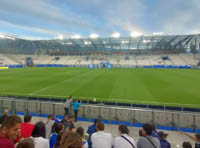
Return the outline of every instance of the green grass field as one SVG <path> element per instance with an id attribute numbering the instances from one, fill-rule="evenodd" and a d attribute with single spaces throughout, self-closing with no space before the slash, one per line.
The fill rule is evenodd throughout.
<path id="1" fill-rule="evenodd" d="M 130 102 L 132 103 L 170 105 L 196 107 L 200 106 L 200 70 L 188 70 L 166 69 L 110 69 L 112 70 L 104 69 L 73 68 L 22 68 L 20 69 L 16 69 L 0 70 L 0 95 L 3 96 L 7 95 L 12 96 L 37 96 L 44 97 L 63 98 L 71 95 L 85 99 L 91 99 L 95 97 L 98 101 L 102 100 L 107 101 Z"/>

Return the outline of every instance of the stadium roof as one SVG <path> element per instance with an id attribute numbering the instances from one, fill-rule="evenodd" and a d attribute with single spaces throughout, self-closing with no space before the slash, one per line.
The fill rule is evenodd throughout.
<path id="1" fill-rule="evenodd" d="M 95 51 L 106 51 L 119 50 L 117 51 L 126 50 L 145 50 L 149 49 L 156 50 L 171 50 L 178 49 L 182 50 L 183 49 L 188 50 L 186 49 L 191 49 L 191 46 L 195 47 L 195 49 L 199 49 L 200 39 L 200 34 L 195 34 L 197 35 L 174 35 L 164 36 L 160 35 L 152 36 L 125 37 L 113 38 L 115 37 L 105 38 L 90 38 L 70 39 L 66 39 L 42 40 L 26 40 L 12 37 L 4 36 L 0 36 L 0 51 L 13 51 L 17 52 L 16 49 L 23 52 L 29 52 L 33 53 L 37 51 L 38 50 L 54 50 L 61 51 L 66 50 Z"/>

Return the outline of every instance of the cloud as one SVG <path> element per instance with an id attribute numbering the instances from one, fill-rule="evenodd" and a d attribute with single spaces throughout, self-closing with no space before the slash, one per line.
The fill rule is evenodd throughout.
<path id="1" fill-rule="evenodd" d="M 199 15 L 200 13 L 200 9 L 199 0 L 181 1 L 183 0 L 168 0 L 161 3 L 159 3 L 158 11 L 159 13 L 157 17 L 157 19 L 160 23 L 161 29 L 170 34 L 183 34 L 200 33 L 200 27 L 200 23 L 198 20 Z"/>
<path id="2" fill-rule="evenodd" d="M 80 34 L 84 36 L 89 36 L 90 33 L 96 33 L 100 35 L 100 37 L 107 37 L 114 32 L 119 32 L 125 36 L 129 35 L 129 32 L 141 32 L 145 34 L 149 34 L 153 32 L 163 32 L 171 34 L 179 34 L 200 33 L 200 22 L 197 20 L 200 13 L 200 9 L 199 0 L 181 1 L 183 0 L 169 0 L 165 1 L 155 0 L 150 1 L 146 0 L 79 0 L 65 1 L 43 0 L 0 0 L 0 25 L 4 24 L 12 28 L 19 29 L 19 34 L 21 30 L 45 34 L 48 36 L 57 36 L 60 34 L 64 34 L 67 38 L 73 34 Z"/>

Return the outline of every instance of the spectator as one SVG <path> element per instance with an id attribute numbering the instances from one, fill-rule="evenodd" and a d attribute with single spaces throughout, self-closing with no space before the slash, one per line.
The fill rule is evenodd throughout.
<path id="1" fill-rule="evenodd" d="M 84 148 L 88 148 L 88 144 L 86 140 L 84 138 L 84 129 L 82 127 L 78 127 L 76 130 L 76 134 L 77 133 L 81 136 L 83 144 L 83 146 Z"/>
<path id="2" fill-rule="evenodd" d="M 16 148 L 34 148 L 34 142 L 32 138 L 27 138 L 23 140 L 18 143 Z"/>
<path id="3" fill-rule="evenodd" d="M 194 141 L 195 141 L 195 148 L 200 148 L 200 134 L 197 134 L 193 135 L 188 133 L 182 132 L 179 133 L 183 134 L 187 136 Z"/>
<path id="4" fill-rule="evenodd" d="M 134 139 L 129 136 L 128 137 L 129 131 L 126 125 L 119 125 L 119 130 L 120 136 L 116 137 L 114 140 L 113 144 L 113 148 L 136 148 L 136 144 L 134 140 Z"/>
<path id="5" fill-rule="evenodd" d="M 140 137 L 137 143 L 137 148 L 160 148 L 160 143 L 158 139 L 151 136 L 152 134 L 152 126 L 149 124 L 143 124 L 142 133 L 143 136 Z"/>
<path id="6" fill-rule="evenodd" d="M 56 142 L 57 135 L 58 135 L 61 130 L 63 130 L 63 124 L 61 123 L 55 123 L 54 128 L 54 130 L 50 137 L 50 142 L 49 140 L 50 148 L 53 148 Z"/>
<path id="7" fill-rule="evenodd" d="M 88 127 L 87 133 L 90 135 L 94 133 L 95 131 L 96 133 L 96 124 L 97 124 L 99 120 L 98 119 L 94 119 L 94 124 Z"/>
<path id="8" fill-rule="evenodd" d="M 56 142 L 54 148 L 59 148 L 60 146 L 61 139 L 64 133 L 64 130 L 61 130 L 57 136 L 56 138 Z"/>
<path id="9" fill-rule="evenodd" d="M 5 120 L 8 115 L 8 112 L 10 112 L 6 109 L 5 109 L 3 114 L 0 118 L 0 124 L 2 124 L 4 120 Z"/>
<path id="10" fill-rule="evenodd" d="M 65 132 L 61 139 L 60 148 L 83 148 L 82 140 L 80 136 L 78 135 L 80 134 L 68 132 Z"/>
<path id="11" fill-rule="evenodd" d="M 139 133 L 139 135 L 140 137 L 144 135 L 142 135 L 142 130 L 140 128 Z"/>
<path id="12" fill-rule="evenodd" d="M 64 130 L 65 130 L 68 124 L 68 117 L 72 115 L 66 116 L 68 115 L 64 115 L 64 119 L 62 120 L 61 121 L 61 122 L 64 126 Z"/>
<path id="13" fill-rule="evenodd" d="M 89 134 L 88 141 L 88 148 L 92 148 L 91 135 L 96 132 L 96 126 L 99 121 L 100 120 L 96 119 L 94 120 L 94 124 L 88 127 L 87 133 Z"/>
<path id="14" fill-rule="evenodd" d="M 49 138 L 52 130 L 52 128 L 55 122 L 53 119 L 53 115 L 51 114 L 49 115 L 48 116 L 48 117 L 46 121 L 44 121 L 45 126 L 46 130 L 46 138 Z"/>
<path id="15" fill-rule="evenodd" d="M 40 121 L 41 122 L 37 122 L 35 125 L 33 130 L 32 135 L 34 142 L 35 148 L 49 148 L 49 142 L 47 138 L 46 140 L 46 132 L 45 125 L 44 123 Z"/>
<path id="16" fill-rule="evenodd" d="M 11 115 L 13 116 L 9 116 L 4 120 L 0 129 L 0 147 L 3 148 L 14 148 L 14 142 L 12 141 L 16 140 L 17 137 L 20 133 L 20 129 L 22 121 L 21 118 L 15 115 Z"/>
<path id="17" fill-rule="evenodd" d="M 185 148 L 192 148 L 192 146 L 190 142 L 183 142 L 183 143 L 182 147 Z"/>
<path id="18" fill-rule="evenodd" d="M 105 133 L 104 131 L 104 127 L 105 129 L 104 123 L 100 122 L 98 122 L 96 128 L 97 132 L 93 133 L 91 137 L 92 147 L 93 148 L 111 148 L 112 146 L 112 135 L 108 133 Z"/>
<path id="19" fill-rule="evenodd" d="M 67 121 L 66 122 L 66 118 L 65 118 L 60 122 L 63 123 L 64 127 L 64 130 L 72 132 L 75 132 L 74 117 L 73 115 L 69 115 L 69 117 Z M 65 117 L 66 117 L 66 116 L 65 115 Z"/>
<path id="20" fill-rule="evenodd" d="M 160 138 L 160 142 L 161 148 L 171 148 L 171 145 L 170 144 L 166 139 L 168 135 L 169 134 L 163 133 L 165 132 L 160 131 L 158 134 Z"/>
<path id="21" fill-rule="evenodd" d="M 153 123 L 152 125 L 152 135 L 150 136 L 157 138 L 159 141 L 160 139 L 160 138 L 156 129 L 156 127 Z"/>
<path id="22" fill-rule="evenodd" d="M 31 122 L 32 116 L 30 114 L 26 114 L 24 117 L 24 123 L 21 124 L 21 137 L 26 138 L 30 137 L 32 133 L 34 126 L 35 125 L 31 124 Z"/>
<path id="23" fill-rule="evenodd" d="M 76 99 L 72 104 L 74 112 L 75 119 L 75 123 L 77 121 L 78 109 L 78 108 L 83 104 L 79 103 Z"/>
<path id="24" fill-rule="evenodd" d="M 65 105 L 64 103 L 65 116 L 66 114 L 68 118 L 70 112 L 71 112 L 72 103 L 73 99 L 72 98 L 74 97 L 70 96 L 68 100 L 67 98 Z"/>

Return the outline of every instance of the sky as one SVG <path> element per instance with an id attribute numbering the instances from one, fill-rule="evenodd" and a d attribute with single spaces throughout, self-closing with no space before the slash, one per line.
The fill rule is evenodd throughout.
<path id="1" fill-rule="evenodd" d="M 90 34 L 97 34 L 102 38 L 110 37 L 110 35 L 116 32 L 120 33 L 121 36 L 125 37 L 130 36 L 130 32 L 137 32 L 146 35 L 151 35 L 155 32 L 163 32 L 166 34 L 196 34 L 200 33 L 200 20 L 199 22 L 200 9 L 199 0 L 125 0 L 0 0 L 0 34 L 10 35 L 22 38 L 31 39 L 53 39 L 62 36 L 65 38 L 70 38 L 70 37 L 78 34 L 82 37 L 86 38 L 90 36 Z"/>

